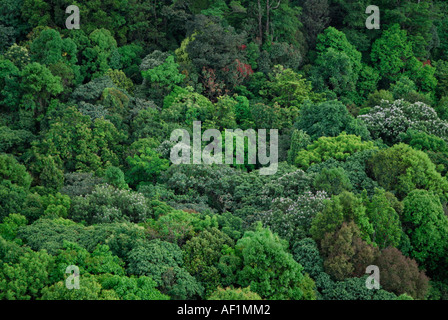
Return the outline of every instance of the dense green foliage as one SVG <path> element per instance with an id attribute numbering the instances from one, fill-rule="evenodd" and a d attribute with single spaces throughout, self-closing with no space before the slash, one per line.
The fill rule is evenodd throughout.
<path id="1" fill-rule="evenodd" d="M 162 299 L 258 300 L 262 299 L 331 300 L 448 299 L 448 6 L 445 0 L 398 1 L 306 0 L 206 0 L 133 0 L 77 1 L 81 15 L 80 29 L 65 28 L 67 0 L 4 0 L 0 2 L 0 299 L 99 300 L 151 300 Z M 202 121 L 202 130 L 278 129 L 278 171 L 271 175 L 260 175 L 263 163 L 174 165 L 171 161 L 171 132 L 180 128 L 193 135 L 193 121 Z M 371 30 L 365 27 L 367 5 L 378 5 L 381 11 L 381 29 Z M 381 289 L 366 288 L 366 267 L 379 266 Z M 79 267 L 80 289 L 66 289 L 67 266 Z M 243 143 L 243 151 L 249 151 L 249 143 Z"/>

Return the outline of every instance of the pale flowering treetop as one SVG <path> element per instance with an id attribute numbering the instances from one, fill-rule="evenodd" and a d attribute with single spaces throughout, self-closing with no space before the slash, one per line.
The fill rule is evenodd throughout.
<path id="1" fill-rule="evenodd" d="M 429 134 L 433 134 L 444 139 L 448 139 L 448 122 L 441 120 L 434 109 L 422 102 L 411 103 L 401 99 L 391 102 L 387 100 L 382 100 L 379 106 L 376 106 L 370 110 L 368 114 L 358 116 L 358 118 L 365 122 L 373 138 L 381 138 L 386 142 L 395 143 L 400 141 L 399 134 L 405 132 L 409 129 L 418 130 L 425 132 Z"/>
<path id="2" fill-rule="evenodd" d="M 262 221 L 265 226 L 270 228 L 273 232 L 277 233 L 283 238 L 289 241 L 291 244 L 308 236 L 308 233 L 311 227 L 311 223 L 316 214 L 324 208 L 324 200 L 328 200 L 329 198 L 328 194 L 324 191 L 318 191 L 315 193 L 308 191 L 293 198 L 285 197 L 281 197 L 273 199 L 271 204 L 271 208 L 267 211 L 259 213 L 257 218 Z"/>

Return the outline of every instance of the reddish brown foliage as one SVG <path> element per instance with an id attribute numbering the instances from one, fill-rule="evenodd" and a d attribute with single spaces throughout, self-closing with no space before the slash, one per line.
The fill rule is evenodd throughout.
<path id="1" fill-rule="evenodd" d="M 429 280 L 424 271 L 420 271 L 417 263 L 415 260 L 405 256 L 397 249 L 392 246 L 381 251 L 381 253 L 375 263 L 379 267 L 380 273 L 380 284 L 385 290 L 393 292 L 399 295 L 405 293 L 417 299 L 423 299 L 425 296 L 428 289 L 428 284 Z"/>

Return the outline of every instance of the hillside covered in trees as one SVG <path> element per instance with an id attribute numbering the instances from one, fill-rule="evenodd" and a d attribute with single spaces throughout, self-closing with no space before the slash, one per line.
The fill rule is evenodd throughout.
<path id="1" fill-rule="evenodd" d="M 0 0 L 0 299 L 40 300 L 105 299 L 118 300 L 223 299 L 342 300 L 448 299 L 448 3 L 444 0 L 102 0 Z M 263 163 L 203 164 L 173 164 L 169 157 L 175 143 L 169 138 L 175 129 L 184 129 L 191 134 L 195 120 L 205 129 L 278 129 L 278 168 L 274 175 L 260 175 Z M 380 29 L 366 28 L 366 7 L 376 4 L 381 13 Z M 66 28 L 67 6 L 79 6 L 80 28 Z M 368 289 L 366 267 L 374 265 L 380 271 L 380 288 Z M 78 267 L 80 288 L 67 289 L 68 266 Z"/>

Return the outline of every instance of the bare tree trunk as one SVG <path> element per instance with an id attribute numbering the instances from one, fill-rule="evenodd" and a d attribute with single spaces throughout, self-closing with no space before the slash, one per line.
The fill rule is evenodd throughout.
<path id="1" fill-rule="evenodd" d="M 279 0 L 276 6 L 271 6 L 270 0 L 266 0 L 266 37 L 269 38 L 270 30 L 270 11 L 273 10 L 277 9 L 280 5 L 281 4 L 281 0 Z"/>
<path id="2" fill-rule="evenodd" d="M 269 23 L 270 7 L 270 0 L 266 0 L 266 28 L 265 33 L 266 31 L 266 37 L 268 41 L 269 39 Z"/>
<path id="3" fill-rule="evenodd" d="M 258 0 L 258 15 L 259 33 L 259 40 L 261 45 L 263 41 L 263 35 L 262 22 L 262 18 L 263 12 L 262 14 L 261 0 Z"/>

